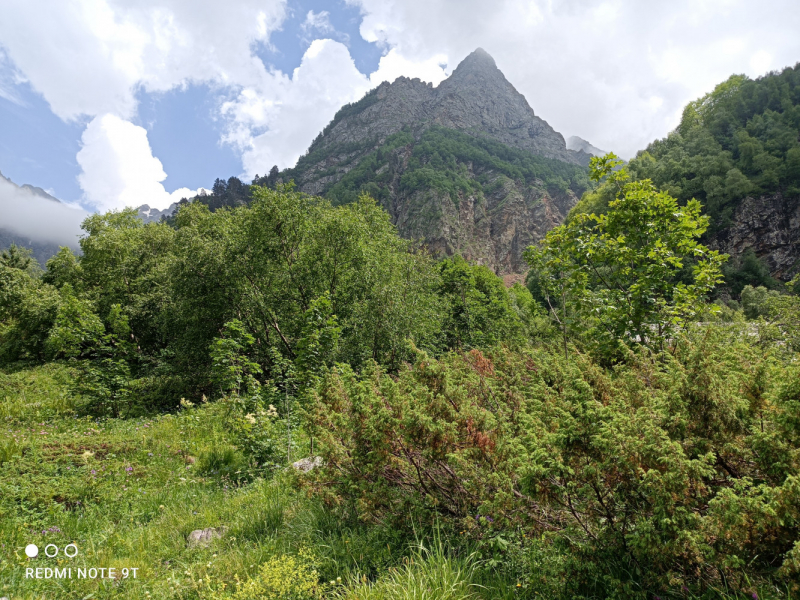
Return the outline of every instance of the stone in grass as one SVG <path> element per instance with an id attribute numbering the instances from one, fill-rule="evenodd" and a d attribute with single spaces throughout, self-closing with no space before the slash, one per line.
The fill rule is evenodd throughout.
<path id="1" fill-rule="evenodd" d="M 297 470 L 303 472 L 308 472 L 314 469 L 314 468 L 322 466 L 323 462 L 321 457 L 317 456 L 312 458 L 308 457 L 292 463 L 292 467 Z"/>
<path id="2" fill-rule="evenodd" d="M 228 528 L 225 526 L 215 528 L 208 528 L 195 530 L 190 533 L 187 539 L 188 548 L 201 547 L 206 547 L 211 544 L 212 540 L 218 538 L 222 537 Z"/>

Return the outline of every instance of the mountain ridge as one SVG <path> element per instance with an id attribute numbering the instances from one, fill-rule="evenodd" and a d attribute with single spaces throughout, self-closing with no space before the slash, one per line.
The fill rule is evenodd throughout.
<path id="1" fill-rule="evenodd" d="M 399 77 L 393 82 L 384 82 L 366 94 L 361 100 L 340 109 L 331 122 L 313 142 L 305 156 L 310 156 L 335 144 L 344 145 L 362 140 L 383 139 L 407 126 L 424 128 L 438 126 L 464 131 L 473 135 L 482 135 L 513 147 L 527 150 L 538 155 L 584 166 L 588 164 L 589 154 L 568 150 L 563 136 L 535 114 L 525 98 L 505 77 L 489 54 L 479 47 L 464 59 L 449 76 L 436 87 L 415 78 Z"/>

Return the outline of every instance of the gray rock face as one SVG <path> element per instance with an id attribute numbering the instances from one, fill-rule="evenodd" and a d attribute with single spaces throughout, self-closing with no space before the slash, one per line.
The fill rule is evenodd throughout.
<path id="1" fill-rule="evenodd" d="M 390 136 L 404 130 L 410 132 L 417 142 L 430 127 L 453 129 L 472 136 L 487 138 L 533 154 L 579 166 L 587 166 L 591 156 L 585 152 L 568 150 L 563 136 L 536 115 L 523 96 L 508 82 L 491 57 L 481 48 L 470 55 L 436 88 L 417 79 L 399 78 L 393 83 L 383 83 L 354 105 L 344 107 L 312 145 L 308 153 L 287 176 L 293 178 L 302 192 L 313 195 L 324 195 L 365 157 L 379 147 Z M 435 255 L 451 255 L 457 252 L 466 258 L 503 274 L 524 273 L 528 269 L 522 257 L 524 249 L 542 238 L 548 230 L 560 224 L 578 199 L 572 192 L 549 191 L 543 182 L 514 181 L 501 173 L 479 168 L 470 163 L 462 164 L 469 178 L 479 178 L 487 193 L 469 194 L 459 192 L 458 199 L 430 188 L 411 192 L 401 184 L 401 177 L 407 172 L 413 144 L 394 149 L 389 162 L 376 170 L 388 192 L 382 202 L 403 237 L 422 240 Z"/>
<path id="2" fill-rule="evenodd" d="M 733 217 L 733 225 L 717 234 L 710 243 L 711 247 L 733 256 L 740 256 L 749 248 L 765 261 L 773 277 L 786 281 L 798 273 L 800 265 L 800 198 L 786 198 L 779 193 L 753 198 L 745 198 L 737 208 Z"/>
<path id="3" fill-rule="evenodd" d="M 221 538 L 227 530 L 227 527 L 223 526 L 216 528 L 206 528 L 192 531 L 187 538 L 187 544 L 189 548 L 209 546 L 214 539 Z"/>
<path id="4" fill-rule="evenodd" d="M 177 203 L 173 203 L 167 208 L 162 211 L 158 209 L 149 207 L 151 206 L 144 204 L 137 209 L 139 218 L 146 223 L 155 222 L 159 222 L 162 216 L 172 216 L 177 208 Z"/>
<path id="5" fill-rule="evenodd" d="M 542 119 L 536 116 L 524 97 L 507 80 L 490 55 L 479 48 L 464 59 L 447 79 L 436 88 L 418 79 L 399 78 L 393 83 L 384 82 L 372 91 L 365 109 L 342 117 L 311 145 L 310 152 L 336 145 L 374 140 L 378 141 L 409 126 L 416 128 L 434 125 L 460 130 L 476 135 L 483 135 L 508 145 L 530 151 L 536 154 L 575 164 L 588 164 L 588 156 L 567 149 L 564 138 Z"/>
<path id="6" fill-rule="evenodd" d="M 489 170 L 480 172 L 471 170 L 469 175 L 486 179 L 486 194 L 463 194 L 456 203 L 449 195 L 431 190 L 416 191 L 410 194 L 404 191 L 400 183 L 411 155 L 408 149 L 400 148 L 393 165 L 393 177 L 388 187 L 392 192 L 384 207 L 390 214 L 402 237 L 422 240 L 433 255 L 448 256 L 458 253 L 469 261 L 486 266 L 500 274 L 525 273 L 528 267 L 521 255 L 525 249 L 543 238 L 547 231 L 561 224 L 578 199 L 571 191 L 560 193 L 549 193 L 543 184 L 527 186 L 500 173 Z"/>

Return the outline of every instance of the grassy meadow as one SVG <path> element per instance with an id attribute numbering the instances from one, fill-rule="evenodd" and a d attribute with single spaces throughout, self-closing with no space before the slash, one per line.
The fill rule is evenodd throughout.
<path id="1" fill-rule="evenodd" d="M 222 404 L 204 404 L 145 419 L 95 419 L 82 417 L 65 387 L 71 375 L 66 368 L 52 364 L 37 368 L 0 374 L 0 417 L 3 427 L 0 460 L 0 596 L 14 599 L 31 598 L 217 598 L 235 590 L 237 581 L 245 581 L 271 560 L 281 577 L 288 557 L 302 557 L 300 569 L 285 573 L 290 578 L 299 575 L 326 582 L 324 592 L 332 597 L 358 598 L 428 597 L 434 585 L 443 588 L 437 598 L 469 598 L 484 589 L 473 583 L 476 564 L 468 556 L 463 559 L 446 554 L 440 544 L 430 550 L 422 543 L 347 521 L 334 511 L 326 510 L 295 489 L 290 471 L 280 470 L 268 480 L 253 474 L 255 470 L 230 444 L 226 431 L 226 409 Z M 96 580 L 77 579 L 77 567 L 138 568 L 136 578 Z M 187 537 L 192 530 L 223 526 L 229 529 L 207 547 L 188 548 Z M 26 567 L 73 567 L 73 579 L 25 579 Z M 76 558 L 44 558 L 43 549 L 49 543 L 62 548 L 72 542 L 80 549 Z M 38 544 L 41 554 L 34 560 L 25 556 L 25 545 Z M 364 576 L 377 580 L 377 584 L 364 584 Z M 251 597 L 279 597 L 266 594 Z"/>

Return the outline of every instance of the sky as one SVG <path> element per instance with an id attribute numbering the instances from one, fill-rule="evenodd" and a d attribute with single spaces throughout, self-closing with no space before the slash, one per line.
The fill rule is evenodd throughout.
<path id="1" fill-rule="evenodd" d="M 148 204 L 159 209 L 233 174 L 248 182 L 274 165 L 290 168 L 342 105 L 357 100 L 377 84 L 405 75 L 438 84 L 477 46 L 485 49 L 538 115 L 566 137 L 578 136 L 628 159 L 654 139 L 664 137 L 677 125 L 682 108 L 736 72 L 753 78 L 800 62 L 800 4 L 795 0 L 541 0 L 225 0 L 2 0 L 0 27 L 0 172 L 18 184 L 30 183 L 87 212 Z"/>

